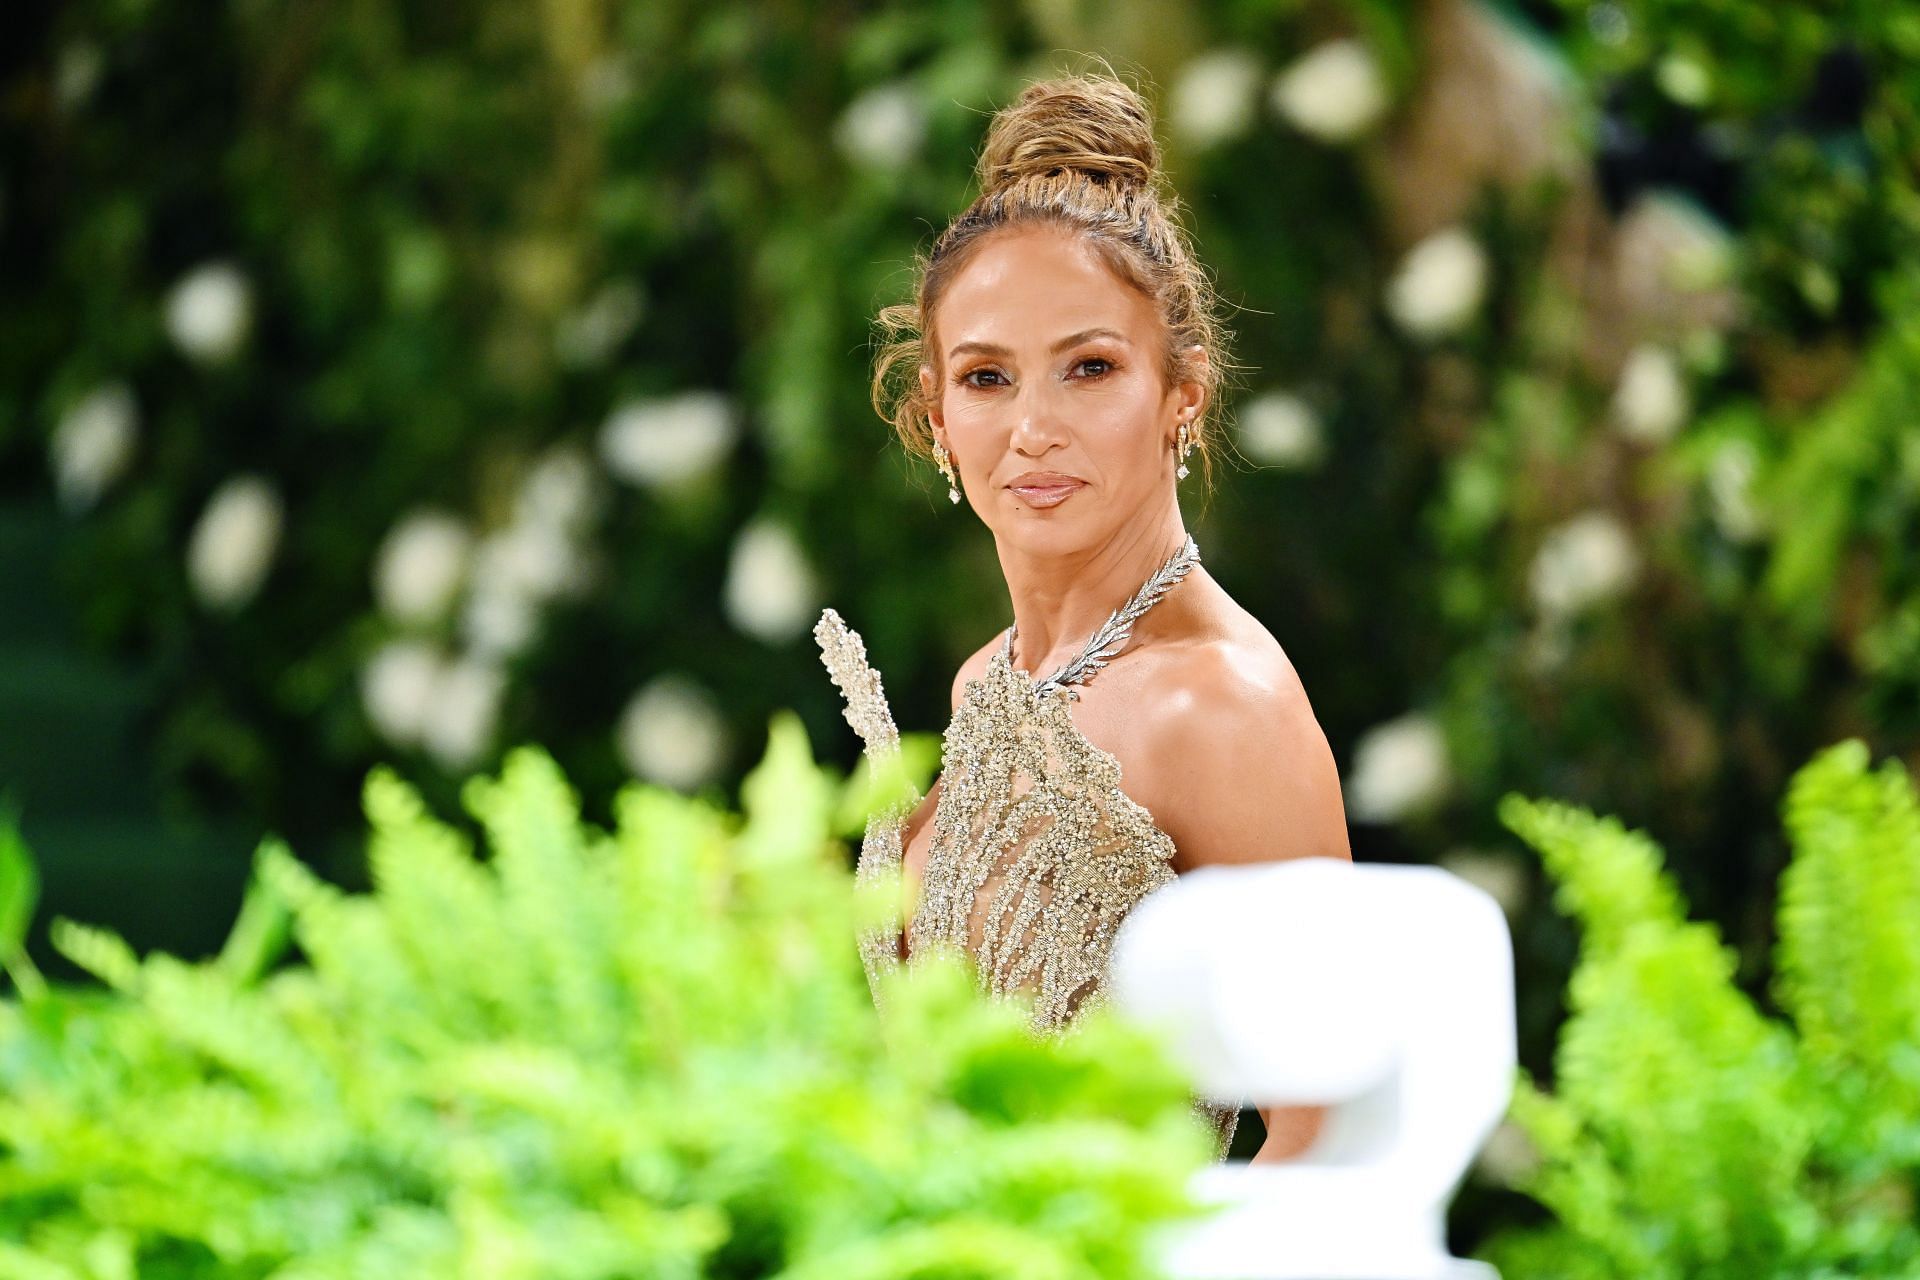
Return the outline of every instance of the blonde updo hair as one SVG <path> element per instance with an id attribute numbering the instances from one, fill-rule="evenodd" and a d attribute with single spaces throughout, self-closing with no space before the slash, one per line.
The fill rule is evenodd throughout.
<path id="1" fill-rule="evenodd" d="M 912 454 L 933 459 L 930 401 L 919 382 L 922 363 L 942 373 L 929 324 L 942 294 L 988 236 L 1001 229 L 1032 224 L 1052 224 L 1082 235 L 1118 278 L 1153 301 L 1167 333 L 1162 370 L 1166 386 L 1197 380 L 1206 390 L 1205 406 L 1188 430 L 1211 488 L 1219 396 L 1228 368 L 1227 331 L 1217 314 L 1218 300 L 1178 218 L 1179 202 L 1165 182 L 1150 109 L 1137 91 L 1111 75 L 1074 75 L 1037 81 L 995 114 L 975 169 L 981 193 L 915 262 L 915 300 L 882 308 L 876 321 L 886 337 L 873 374 L 872 403 Z M 1204 366 L 1186 354 L 1196 344 L 1209 355 Z"/>

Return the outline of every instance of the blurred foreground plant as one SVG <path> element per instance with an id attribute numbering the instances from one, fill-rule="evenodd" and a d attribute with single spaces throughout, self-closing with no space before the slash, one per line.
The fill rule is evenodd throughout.
<path id="1" fill-rule="evenodd" d="M 576 795 L 549 755 L 527 746 L 462 792 L 492 851 L 484 862 L 391 771 L 375 769 L 363 789 L 374 892 L 348 895 L 320 880 L 271 838 L 224 952 L 204 964 L 135 953 L 111 932 L 56 919 L 54 941 L 106 988 L 34 988 L 0 1006 L 0 1274 L 54 1277 L 196 1276 L 725 1277 L 1149 1277 L 1149 1231 L 1197 1212 L 1184 1187 L 1211 1152 L 1180 1075 L 1149 1039 L 1103 1010 L 1058 1044 L 1030 1036 L 1017 1003 L 989 1004 L 957 963 L 933 961 L 897 976 L 886 1020 L 876 1017 L 852 940 L 862 903 L 832 835 L 847 803 L 835 778 L 814 763 L 798 720 L 783 712 L 743 790 L 744 819 L 640 783 L 618 794 L 611 833 L 582 822 Z M 31 912 L 32 878 L 22 848 L 0 840 L 0 923 Z M 6 928 L 7 962 L 18 973 L 20 929 Z M 307 963 L 278 963 L 290 938 Z"/>
<path id="2" fill-rule="evenodd" d="M 1500 818 L 1534 847 L 1559 883 L 1557 900 L 1585 929 L 1550 1096 L 1523 1078 L 1512 1112 L 1542 1157 L 1515 1184 L 1553 1210 L 1557 1224 L 1498 1235 L 1485 1252 L 1508 1277 L 1586 1278 L 1914 1276 L 1920 1271 L 1920 802 L 1899 759 L 1871 768 L 1867 746 L 1856 738 L 1827 748 L 1794 774 L 1782 810 L 1795 855 L 1782 879 L 1772 995 L 1789 1022 L 1767 1017 L 1734 983 L 1735 961 L 1711 925 L 1686 921 L 1680 896 L 1661 868 L 1661 851 L 1643 834 L 1572 806 L 1508 796 Z"/>

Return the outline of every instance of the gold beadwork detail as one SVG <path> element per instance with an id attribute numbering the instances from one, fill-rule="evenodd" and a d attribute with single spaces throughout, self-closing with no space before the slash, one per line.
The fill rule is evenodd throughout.
<path id="1" fill-rule="evenodd" d="M 1172 841 L 1122 788 L 1119 761 L 1086 738 L 1069 714 L 1064 685 L 1042 697 L 1030 675 L 1013 667 L 1004 646 L 990 658 L 982 677 L 968 681 L 943 738 L 941 787 L 918 905 L 904 931 L 909 959 L 941 950 L 966 955 L 983 990 L 996 999 L 1031 999 L 1030 1027 L 1038 1035 L 1064 1037 L 1082 1014 L 1107 1002 L 1105 980 L 1114 936 L 1129 911 L 1145 896 L 1175 879 Z M 897 730 L 859 636 L 828 608 L 814 629 L 829 674 L 847 697 L 843 713 L 874 759 L 899 749 Z M 887 881 L 891 902 L 898 902 L 904 874 L 903 827 L 923 795 L 870 819 L 859 852 L 856 882 Z M 900 965 L 901 911 L 882 927 L 864 929 L 857 945 L 877 1005 L 882 977 Z M 1224 1158 L 1237 1125 L 1238 1109 L 1193 1098 L 1194 1111 L 1216 1133 L 1218 1158 Z"/>

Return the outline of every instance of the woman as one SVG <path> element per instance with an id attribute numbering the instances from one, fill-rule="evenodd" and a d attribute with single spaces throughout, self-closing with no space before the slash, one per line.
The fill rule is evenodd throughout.
<path id="1" fill-rule="evenodd" d="M 881 313 L 894 335 L 874 375 L 875 402 L 911 451 L 930 456 L 994 537 L 1012 606 L 1013 625 L 992 635 L 957 671 L 941 776 L 917 804 L 874 819 L 861 850 L 860 878 L 901 875 L 907 923 L 861 940 L 871 978 L 922 950 L 945 945 L 971 956 L 988 990 L 1035 998 L 1035 1029 L 1058 1032 L 1099 999 L 1112 933 L 1138 899 L 1192 867 L 1317 855 L 1350 859 L 1337 768 L 1299 679 L 1276 639 L 1204 570 L 1182 520 L 1177 491 L 1195 449 L 1209 466 L 1224 355 L 1213 295 L 1164 194 L 1150 113 L 1136 91 L 1112 78 L 1072 76 L 1036 83 L 994 118 L 978 167 L 982 192 L 920 262 L 916 300 Z M 876 758 L 897 748 L 897 733 L 860 639 L 829 608 L 815 631 L 852 723 Z M 1318 1130 L 1319 1107 L 1272 1107 L 1256 1162 L 1283 1160 L 1304 1150 Z M 1204 1105 L 1225 1155 L 1238 1111 Z"/>

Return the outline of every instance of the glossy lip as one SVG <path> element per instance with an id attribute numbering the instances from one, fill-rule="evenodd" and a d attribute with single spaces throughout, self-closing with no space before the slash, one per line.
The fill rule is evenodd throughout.
<path id="1" fill-rule="evenodd" d="M 1062 477 L 1057 473 L 1030 473 L 1020 478 L 1023 482 L 1030 479 L 1036 483 L 1009 484 L 1008 489 L 1029 506 L 1038 509 L 1052 508 L 1066 501 L 1081 488 L 1085 486 L 1083 482 L 1070 477 Z"/>
<path id="2" fill-rule="evenodd" d="M 1043 491 L 1061 487 L 1078 487 L 1086 483 L 1077 477 L 1063 473 L 1030 471 L 1015 477 L 1006 487 L 1011 489 Z"/>

